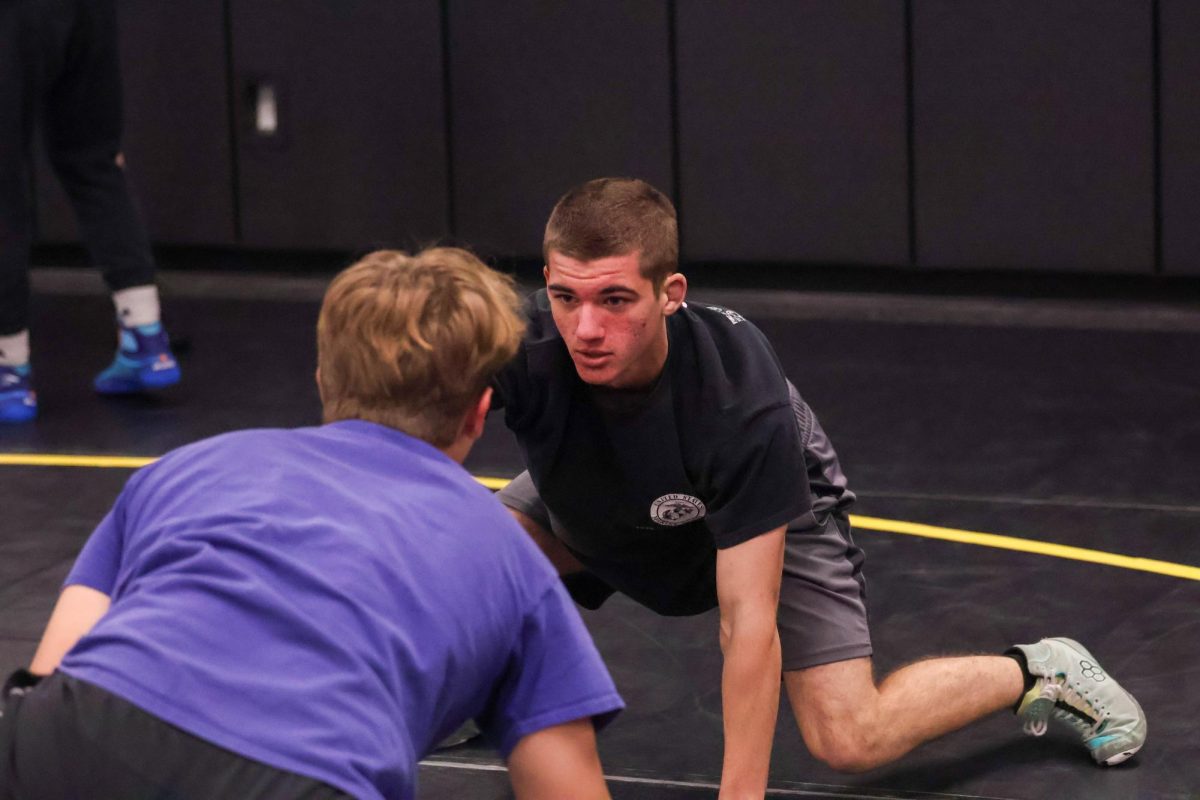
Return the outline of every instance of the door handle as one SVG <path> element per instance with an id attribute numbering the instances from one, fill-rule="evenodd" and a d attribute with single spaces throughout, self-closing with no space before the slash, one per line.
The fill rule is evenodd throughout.
<path id="1" fill-rule="evenodd" d="M 254 86 L 254 129 L 256 134 L 260 136 L 274 136 L 278 134 L 279 128 L 278 94 L 274 83 L 260 82 Z"/>
<path id="2" fill-rule="evenodd" d="M 285 147 L 288 134 L 287 113 L 287 91 L 281 80 L 273 75 L 246 76 L 243 86 L 243 128 L 246 132 L 248 143 L 273 149 Z"/>

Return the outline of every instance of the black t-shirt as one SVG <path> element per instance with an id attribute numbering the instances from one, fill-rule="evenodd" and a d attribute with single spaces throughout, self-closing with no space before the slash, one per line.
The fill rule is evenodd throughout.
<path id="1" fill-rule="evenodd" d="M 496 381 L 496 406 L 505 408 L 506 422 L 516 436 L 541 500 L 562 525 L 563 542 L 595 576 L 661 615 L 696 614 L 716 606 L 716 549 L 734 546 L 811 512 L 804 449 L 783 371 L 764 334 L 734 311 L 689 303 L 667 319 L 669 350 L 664 372 L 650 389 L 632 393 L 592 387 L 581 380 L 552 319 L 547 292 L 541 289 L 527 300 L 528 332 L 518 356 Z"/>

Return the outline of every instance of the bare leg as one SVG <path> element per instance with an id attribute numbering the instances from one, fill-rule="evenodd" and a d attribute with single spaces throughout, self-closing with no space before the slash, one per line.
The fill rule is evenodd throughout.
<path id="1" fill-rule="evenodd" d="M 508 510 L 527 532 L 561 575 L 565 575 L 584 571 L 585 567 L 575 557 L 554 535 L 529 516 L 518 510 L 510 508 Z"/>
<path id="2" fill-rule="evenodd" d="M 835 769 L 851 772 L 864 771 L 894 761 L 919 745 L 1016 703 L 1024 688 L 1024 677 L 1017 662 L 1005 656 L 960 656 L 925 660 L 908 665 L 892 674 L 877 687 L 874 683 L 870 659 L 857 659 L 784 673 L 786 691 L 809 752 Z"/>

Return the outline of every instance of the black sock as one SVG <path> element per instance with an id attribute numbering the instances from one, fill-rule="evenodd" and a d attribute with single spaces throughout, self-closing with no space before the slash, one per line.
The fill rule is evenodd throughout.
<path id="1" fill-rule="evenodd" d="M 38 685 L 45 676 L 36 675 L 23 668 L 12 673 L 6 680 L 0 693 L 0 701 L 6 700 L 11 695 L 23 695 Z"/>
<path id="2" fill-rule="evenodd" d="M 1024 697 L 1036 684 L 1036 679 L 1029 671 L 1027 660 L 1023 652 L 1017 648 L 1012 648 L 1004 652 L 1004 655 L 1014 659 L 1020 667 L 1025 681 L 1024 689 L 1013 708 L 1013 714 L 1017 713 L 1021 702 Z"/>

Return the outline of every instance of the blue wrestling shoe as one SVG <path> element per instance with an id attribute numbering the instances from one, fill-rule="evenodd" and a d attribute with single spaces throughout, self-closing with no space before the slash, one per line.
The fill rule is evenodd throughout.
<path id="1" fill-rule="evenodd" d="M 31 421 L 37 416 L 37 400 L 32 385 L 30 364 L 25 364 L 20 366 L 0 366 L 0 423 L 16 424 Z"/>
<path id="2" fill-rule="evenodd" d="M 1095 657 L 1076 641 L 1066 638 L 1048 638 L 1034 644 L 1015 646 L 1025 657 L 1030 675 L 1036 679 L 1035 684 L 1023 697 L 1017 710 L 1026 732 L 1036 736 L 1043 735 L 1051 718 L 1065 723 L 1079 733 L 1093 760 L 1102 765 L 1116 765 L 1136 754 L 1143 746 L 1147 733 L 1147 718 L 1134 697 L 1120 686 L 1099 664 Z"/>
<path id="3" fill-rule="evenodd" d="M 113 363 L 94 379 L 94 388 L 98 393 L 108 395 L 133 394 L 163 388 L 178 383 L 182 376 L 176 360 L 171 351 L 167 335 L 160 322 L 133 328 L 120 327 L 119 332 L 119 346 Z"/>

